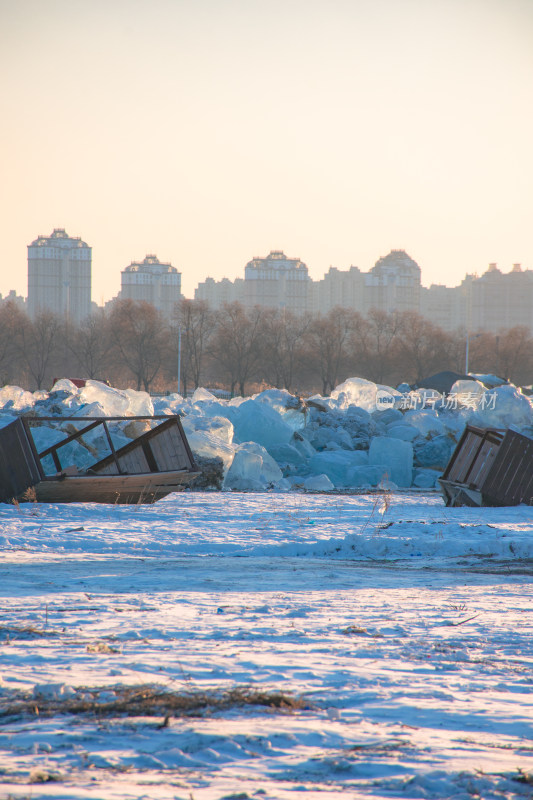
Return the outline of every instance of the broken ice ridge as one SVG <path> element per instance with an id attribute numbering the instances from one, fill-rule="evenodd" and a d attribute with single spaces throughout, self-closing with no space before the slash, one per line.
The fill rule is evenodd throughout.
<path id="1" fill-rule="evenodd" d="M 483 427 L 512 428 L 530 435 L 533 431 L 533 401 L 514 385 L 482 384 L 482 375 L 475 380 L 463 381 L 453 389 L 476 397 L 490 385 L 491 403 L 452 407 L 444 402 L 435 402 L 426 408 L 416 408 L 416 398 L 405 383 L 398 390 L 355 377 L 342 382 L 328 397 L 299 398 L 284 390 L 269 389 L 247 398 L 219 399 L 206 389 L 198 387 L 188 399 L 177 393 L 152 398 L 146 392 L 117 389 L 90 379 L 82 389 L 67 379 L 58 380 L 50 391 L 29 392 L 13 385 L 0 388 L 0 426 L 6 425 L 21 414 L 34 417 L 38 427 L 31 428 L 40 451 L 67 435 L 45 421 L 37 423 L 39 417 L 52 416 L 106 417 L 180 414 L 191 449 L 198 459 L 220 460 L 219 488 L 244 491 L 289 490 L 302 487 L 307 491 L 349 491 L 387 485 L 433 489 L 467 423 Z M 81 469 L 95 456 L 107 454 L 108 444 L 96 428 L 71 446 L 71 461 Z M 139 436 L 141 422 L 111 423 L 110 430 L 116 448 Z M 413 408 L 403 407 L 399 400 L 413 397 Z M 380 396 L 390 396 L 393 403 L 384 408 Z"/>

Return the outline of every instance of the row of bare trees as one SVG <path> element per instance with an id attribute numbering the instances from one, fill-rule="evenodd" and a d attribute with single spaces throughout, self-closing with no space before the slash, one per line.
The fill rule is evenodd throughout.
<path id="1" fill-rule="evenodd" d="M 217 386 L 239 394 L 264 385 L 304 392 L 316 390 L 326 394 L 347 377 L 355 375 L 380 383 L 395 385 L 402 380 L 412 384 L 439 370 L 464 371 L 465 333 L 448 334 L 414 312 L 390 313 L 374 310 L 366 316 L 339 307 L 324 315 L 295 315 L 288 311 L 258 307 L 248 310 L 236 302 L 214 312 L 204 301 L 183 300 L 169 322 L 150 304 L 119 300 L 108 311 L 100 310 L 78 326 L 46 311 L 32 320 L 17 306 L 8 302 L 0 305 L 0 379 L 4 383 L 16 383 L 28 388 L 50 388 L 54 378 L 65 376 L 107 380 L 113 385 L 156 391 L 176 390 L 179 369 L 181 392 L 188 392 L 200 385 Z M 495 333 L 481 332 L 470 336 L 470 371 L 491 372 L 525 385 L 533 382 L 533 339 L 527 327 L 517 327 Z"/>

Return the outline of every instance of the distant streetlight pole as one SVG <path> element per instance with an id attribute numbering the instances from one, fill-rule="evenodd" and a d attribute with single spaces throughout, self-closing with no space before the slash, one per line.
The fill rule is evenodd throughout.
<path id="1" fill-rule="evenodd" d="M 178 393 L 180 392 L 181 370 L 181 326 L 179 326 L 178 331 L 178 377 L 177 375 L 178 383 Z"/>
<path id="2" fill-rule="evenodd" d="M 476 334 L 471 337 L 468 330 L 466 333 L 466 341 L 465 364 L 465 374 L 468 375 L 469 373 L 469 345 L 470 339 L 475 339 L 479 338 L 482 334 Z"/>

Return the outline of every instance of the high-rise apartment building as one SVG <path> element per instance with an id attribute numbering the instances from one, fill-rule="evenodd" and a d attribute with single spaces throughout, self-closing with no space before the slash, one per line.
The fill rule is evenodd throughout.
<path id="1" fill-rule="evenodd" d="M 220 308 L 226 303 L 239 302 L 249 309 L 257 305 L 270 308 L 285 309 L 301 314 L 310 309 L 311 294 L 310 289 L 312 282 L 308 274 L 307 266 L 297 258 L 289 258 L 280 250 L 273 250 L 265 258 L 255 257 L 245 265 L 245 277 L 231 281 L 226 278 L 215 282 L 211 277 L 199 284 L 195 292 L 195 299 L 205 300 L 214 308 Z"/>
<path id="2" fill-rule="evenodd" d="M 365 275 L 356 266 L 352 266 L 347 270 L 340 270 L 332 266 L 320 281 L 312 282 L 311 292 L 312 298 L 311 310 L 315 313 L 327 314 L 332 309 L 336 307 L 348 308 L 363 313 L 365 308 Z"/>
<path id="3" fill-rule="evenodd" d="M 508 329 L 522 324 L 533 330 L 533 271 L 523 270 L 520 264 L 514 264 L 512 270 L 508 273 L 501 272 L 496 263 L 491 263 L 484 274 L 470 282 L 470 292 L 467 302 L 467 323 L 470 330 L 483 330 L 495 333 L 502 329 Z"/>
<path id="4" fill-rule="evenodd" d="M 269 255 L 263 258 L 256 257 L 246 264 L 244 281 L 245 289 L 245 303 L 249 308 L 257 305 L 281 309 L 285 309 L 301 314 L 308 309 L 310 279 L 307 266 L 297 258 L 289 258 L 280 250 L 272 250 Z"/>
<path id="5" fill-rule="evenodd" d="M 169 263 L 162 263 L 154 254 L 148 254 L 142 262 L 133 262 L 121 272 L 121 290 L 119 296 L 120 300 L 129 299 L 135 301 L 144 301 L 152 304 L 166 316 L 170 317 L 176 305 L 181 299 L 181 273 Z"/>
<path id="6" fill-rule="evenodd" d="M 74 323 L 79 323 L 89 315 L 91 310 L 91 248 L 78 237 L 74 238 L 68 236 L 64 229 L 56 228 L 49 237 L 40 236 L 28 246 L 28 312 L 32 318 L 41 311 L 50 311 L 63 315 Z"/>
<path id="7" fill-rule="evenodd" d="M 365 303 L 365 311 L 376 309 L 387 312 L 420 311 L 420 304 L 421 271 L 419 265 L 403 250 L 392 250 L 388 255 L 379 259 L 371 270 L 365 274 L 365 289 L 364 293 Z"/>
<path id="8" fill-rule="evenodd" d="M 498 332 L 521 324 L 533 331 L 533 270 L 523 270 L 520 264 L 514 264 L 510 272 L 504 273 L 493 263 L 483 275 L 467 274 L 459 286 L 432 285 L 428 288 L 421 286 L 421 271 L 419 266 L 404 250 L 393 250 L 387 255 L 379 259 L 370 271 L 364 272 L 352 265 L 347 271 L 331 267 L 321 280 L 313 281 L 309 278 L 306 265 L 297 259 L 288 259 L 282 251 L 273 251 L 265 258 L 255 258 L 246 265 L 244 279 L 215 281 L 209 277 L 196 291 L 196 298 L 206 300 L 214 308 L 236 300 L 249 307 L 256 305 L 326 314 L 336 307 L 346 308 L 367 315 L 373 308 L 387 313 L 411 311 L 421 314 L 448 333 L 460 330 Z"/>
<path id="9" fill-rule="evenodd" d="M 214 309 L 219 309 L 226 304 L 237 302 L 244 304 L 245 300 L 245 294 L 244 279 L 238 278 L 232 281 L 226 278 L 216 281 L 209 276 L 204 282 L 199 283 L 195 293 L 195 299 L 205 301 Z"/>

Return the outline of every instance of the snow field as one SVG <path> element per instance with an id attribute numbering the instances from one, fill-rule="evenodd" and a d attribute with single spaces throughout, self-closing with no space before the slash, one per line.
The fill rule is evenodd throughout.
<path id="1" fill-rule="evenodd" d="M 0 745 L 0 795 L 22 798 L 136 798 L 218 800 L 225 797 L 304 798 L 523 798 L 532 796 L 528 778 L 533 772 L 532 520 L 530 509 L 446 509 L 437 495 L 399 494 L 384 497 L 184 492 L 150 506 L 1 506 Z M 170 719 L 166 728 L 162 716 L 128 717 L 104 711 L 123 688 L 149 685 L 175 692 L 220 692 L 237 687 L 282 692 L 305 699 L 308 708 L 296 710 L 246 706 Z M 9 704 L 22 695 L 45 707 L 45 698 L 92 697 L 104 710 L 101 715 L 5 715 Z"/>

